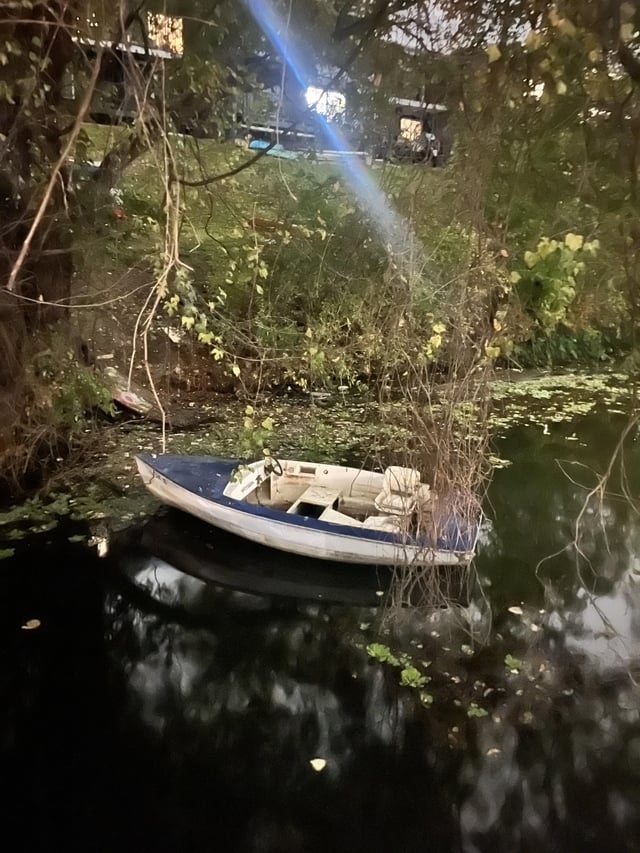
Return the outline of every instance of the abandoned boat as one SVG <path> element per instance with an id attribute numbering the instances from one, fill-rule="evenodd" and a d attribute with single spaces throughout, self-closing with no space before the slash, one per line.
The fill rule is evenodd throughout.
<path id="1" fill-rule="evenodd" d="M 145 485 L 159 500 L 245 539 L 291 553 L 339 562 L 384 565 L 411 563 L 437 565 L 457 565 L 467 563 L 473 558 L 479 524 L 460 524 L 453 518 L 443 520 L 437 508 L 438 501 L 428 485 L 420 482 L 420 473 L 410 468 L 391 466 L 383 473 L 320 463 L 277 460 L 271 457 L 249 464 L 223 458 L 165 454 L 141 454 L 136 457 L 138 469 Z"/>

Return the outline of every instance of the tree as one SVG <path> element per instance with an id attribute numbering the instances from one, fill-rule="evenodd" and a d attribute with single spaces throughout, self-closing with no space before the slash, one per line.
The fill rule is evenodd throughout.
<path id="1" fill-rule="evenodd" d="M 511 243 L 512 254 L 521 260 L 547 235 L 574 233 L 579 222 L 588 222 L 591 236 L 604 227 L 608 239 L 600 270 L 618 293 L 624 292 L 634 317 L 638 307 L 640 107 L 639 2 L 568 0 L 561 2 L 517 0 L 488 4 L 475 0 L 443 0 L 437 4 L 412 0 L 345 0 L 337 4 L 321 0 L 273 0 L 292 42 L 313 44 L 316 60 L 348 78 L 353 100 L 373 117 L 390 94 L 436 93 L 449 101 L 456 130 L 455 170 L 451 172 L 450 215 L 477 241 L 476 258 L 487 248 Z M 34 417 L 25 371 L 49 324 L 62 318 L 72 293 L 73 253 L 79 230 L 91 225 L 91 212 L 143 153 L 154 150 L 162 164 L 166 219 L 175 218 L 166 235 L 178 234 L 182 189 L 196 183 L 208 187 L 222 176 L 206 172 L 184 178 L 170 133 L 175 126 L 195 132 L 204 126 L 222 136 L 234 113 L 234 95 L 257 84 L 244 59 L 259 52 L 274 51 L 251 2 L 240 5 L 223 0 L 174 0 L 165 7 L 155 0 L 135 4 L 125 0 L 10 0 L 0 10 L 0 448 L 23 443 L 15 428 Z M 78 190 L 72 177 L 71 159 L 81 155 L 82 124 L 91 113 L 94 91 L 106 79 L 120 75 L 136 101 L 134 125 L 107 151 L 91 180 Z M 163 12 L 184 17 L 184 58 L 164 61 L 153 53 L 145 14 Z M 176 245 L 161 249 L 158 301 L 181 270 Z M 258 158 L 248 157 L 224 174 L 230 176 Z M 131 38 L 138 43 L 138 54 L 118 46 Z M 77 93 L 72 102 L 65 97 L 70 79 Z"/>

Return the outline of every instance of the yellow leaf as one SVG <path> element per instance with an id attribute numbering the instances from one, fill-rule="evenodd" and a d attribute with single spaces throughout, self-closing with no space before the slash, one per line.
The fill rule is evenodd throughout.
<path id="1" fill-rule="evenodd" d="M 500 321 L 496 318 L 494 318 L 493 323 L 494 330 L 498 332 L 502 330 L 502 325 Z"/>
<path id="2" fill-rule="evenodd" d="M 524 261 L 527 267 L 530 269 L 535 265 L 539 258 L 537 254 L 527 250 L 524 254 Z"/>
<path id="3" fill-rule="evenodd" d="M 326 760 L 322 758 L 314 758 L 309 762 L 314 770 L 318 772 L 322 771 L 326 766 Z"/>
<path id="4" fill-rule="evenodd" d="M 635 28 L 634 24 L 630 22 L 626 22 L 620 26 L 620 37 L 621 41 L 626 42 L 630 41 L 634 37 Z"/>
<path id="5" fill-rule="evenodd" d="M 521 274 L 516 271 L 512 271 L 510 275 L 510 280 L 512 284 L 517 284 L 521 279 Z"/>
<path id="6" fill-rule="evenodd" d="M 500 59 L 502 54 L 499 47 L 495 44 L 491 44 L 487 46 L 486 51 L 488 58 L 490 64 Z"/>
<path id="7" fill-rule="evenodd" d="M 24 623 L 21 627 L 24 630 L 33 630 L 38 628 L 41 626 L 41 622 L 38 618 L 33 618 Z"/>
<path id="8" fill-rule="evenodd" d="M 567 91 L 567 87 L 566 83 L 562 80 L 558 80 L 556 84 L 556 90 L 559 95 L 565 95 Z"/>
<path id="9" fill-rule="evenodd" d="M 532 52 L 538 49 L 542 43 L 543 43 L 544 39 L 541 33 L 535 30 L 531 30 L 528 34 L 525 40 L 525 47 L 528 52 Z"/>
<path id="10" fill-rule="evenodd" d="M 233 364 L 231 369 L 234 376 L 238 377 L 240 375 L 241 371 L 241 370 L 238 364 Z"/>
<path id="11" fill-rule="evenodd" d="M 558 31 L 569 37 L 574 37 L 577 31 L 575 26 L 569 19 L 565 18 L 560 18 L 557 24 Z"/>
<path id="12" fill-rule="evenodd" d="M 550 240 L 547 238 L 543 238 L 537 245 L 536 249 L 539 259 L 543 260 L 550 255 L 557 249 L 559 244 L 556 240 Z"/>
<path id="13" fill-rule="evenodd" d="M 575 234 L 570 232 L 565 237 L 565 244 L 567 248 L 574 252 L 579 250 L 583 247 L 584 241 L 583 236 Z"/>

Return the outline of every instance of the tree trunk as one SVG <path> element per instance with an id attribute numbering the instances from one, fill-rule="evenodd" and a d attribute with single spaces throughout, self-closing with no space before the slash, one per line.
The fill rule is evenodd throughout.
<path id="1" fill-rule="evenodd" d="M 61 151 L 61 126 L 68 118 L 61 119 L 62 90 L 65 72 L 74 55 L 74 46 L 71 35 L 77 17 L 88 14 L 85 0 L 41 2 L 34 1 L 10 8 L 4 3 L 0 8 L 0 452 L 10 446 L 23 416 L 26 400 L 25 361 L 30 341 L 44 325 L 65 315 L 73 270 L 64 181 L 62 174 L 46 204 L 46 209 L 34 233 L 27 253 L 12 282 L 11 275 L 44 196 L 46 188 Z"/>

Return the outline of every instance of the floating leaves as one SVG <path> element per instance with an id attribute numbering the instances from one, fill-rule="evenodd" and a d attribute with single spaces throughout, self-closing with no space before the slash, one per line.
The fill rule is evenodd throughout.
<path id="1" fill-rule="evenodd" d="M 319 772 L 325 769 L 327 763 L 325 759 L 317 757 L 310 760 L 310 764 L 314 771 Z"/>
<path id="2" fill-rule="evenodd" d="M 22 630 L 35 630 L 41 626 L 41 622 L 38 618 L 33 618 L 28 620 L 20 626 Z"/>
<path id="3" fill-rule="evenodd" d="M 605 374 L 597 375 L 568 373 L 563 375 L 541 376 L 512 381 L 496 380 L 492 385 L 492 397 L 495 402 L 502 402 L 502 406 L 494 411 L 490 419 L 494 428 L 506 429 L 519 424 L 532 424 L 542 427 L 546 424 L 571 421 L 594 410 L 599 405 L 604 405 L 611 412 L 611 405 L 630 396 L 630 381 L 624 374 Z"/>
<path id="4" fill-rule="evenodd" d="M 400 682 L 402 686 L 420 688 L 426 685 L 430 679 L 426 676 L 422 675 L 416 667 L 411 665 L 403 668 L 400 674 Z"/>
<path id="5" fill-rule="evenodd" d="M 522 661 L 510 654 L 507 654 L 504 659 L 504 663 L 507 668 L 513 674 L 519 673 L 523 665 Z"/>
<path id="6" fill-rule="evenodd" d="M 488 711 L 475 703 L 471 702 L 467 709 L 467 716 L 470 718 L 480 718 L 488 716 Z"/>

